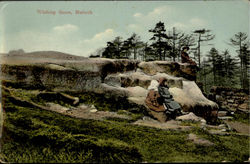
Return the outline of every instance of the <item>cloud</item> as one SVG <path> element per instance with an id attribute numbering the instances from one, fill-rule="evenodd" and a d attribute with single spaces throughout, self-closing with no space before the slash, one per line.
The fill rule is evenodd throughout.
<path id="1" fill-rule="evenodd" d="M 133 16 L 136 18 L 137 18 L 144 16 L 140 13 L 135 13 Z"/>
<path id="2" fill-rule="evenodd" d="M 133 16 L 135 19 L 141 23 L 145 23 L 143 24 L 149 23 L 156 20 L 159 21 L 159 18 L 162 18 L 163 19 L 168 17 L 172 15 L 176 12 L 176 8 L 175 10 L 172 6 L 161 6 L 154 8 L 154 9 L 146 14 L 139 13 L 135 13 Z"/>
<path id="3" fill-rule="evenodd" d="M 171 30 L 174 26 L 175 27 L 179 30 L 189 32 L 197 28 L 205 27 L 209 24 L 206 21 L 198 17 L 187 17 L 187 15 L 184 11 L 170 5 L 165 5 L 163 6 L 159 6 L 146 13 L 143 14 L 138 12 L 133 15 L 135 22 L 127 26 L 127 30 L 132 32 L 136 32 L 147 31 L 150 29 L 154 28 L 155 24 L 160 21 L 164 22 L 167 29 L 167 30 Z"/>
<path id="4" fill-rule="evenodd" d="M 78 26 L 70 24 L 64 24 L 66 25 L 56 26 L 52 29 L 56 32 L 61 33 L 68 33 L 77 31 L 79 29 Z"/>
<path id="5" fill-rule="evenodd" d="M 113 38 L 115 34 L 114 30 L 112 29 L 107 29 L 103 32 L 101 32 L 96 34 L 90 39 L 86 39 L 82 42 L 87 43 L 94 43 L 106 41 L 109 39 Z"/>
<path id="6" fill-rule="evenodd" d="M 205 20 L 198 18 L 193 18 L 189 20 L 189 24 L 190 22 L 191 26 L 196 27 L 203 27 L 207 25 L 207 22 Z"/>
<path id="7" fill-rule="evenodd" d="M 146 17 L 149 18 L 150 18 L 164 14 L 168 14 L 174 11 L 172 7 L 168 6 L 162 6 L 155 8 L 153 11 L 148 13 Z"/>
<path id="8" fill-rule="evenodd" d="M 143 13 L 137 12 L 132 15 L 134 19 L 135 22 L 131 23 L 126 26 L 126 31 L 127 29 L 128 33 L 132 33 L 135 32 L 140 35 L 143 40 L 147 40 L 151 38 L 151 33 L 146 32 L 150 29 L 154 28 L 155 24 L 160 21 L 164 21 L 163 22 L 167 21 L 177 12 L 179 12 L 175 8 L 169 5 L 165 5 L 163 6 L 159 6 L 153 9 L 147 13 Z M 167 23 L 169 23 L 168 21 Z"/>
<path id="9" fill-rule="evenodd" d="M 183 23 L 179 22 L 176 22 L 172 24 L 171 23 L 170 28 L 176 27 L 178 29 L 182 29 L 182 30 L 187 28 L 187 25 Z"/>
<path id="10" fill-rule="evenodd" d="M 104 47 L 106 45 L 107 41 L 110 41 L 114 39 L 116 35 L 117 36 L 121 36 L 119 34 L 112 29 L 109 28 L 102 32 L 95 34 L 92 38 L 88 39 L 86 39 L 80 42 L 80 43 L 82 46 L 83 47 L 87 47 L 83 50 L 85 50 L 86 54 L 89 54 L 88 55 L 93 52 L 97 49 L 101 47 Z"/>
<path id="11" fill-rule="evenodd" d="M 144 28 L 138 24 L 129 24 L 127 27 L 128 29 L 133 31 L 136 32 L 144 32 Z"/>
<path id="12" fill-rule="evenodd" d="M 188 31 L 193 30 L 199 28 L 203 28 L 207 26 L 209 24 L 206 21 L 200 18 L 194 17 L 196 18 L 192 18 L 186 21 L 180 22 L 176 22 L 172 23 L 169 27 L 171 28 L 175 27 L 180 30 L 184 31 Z"/>

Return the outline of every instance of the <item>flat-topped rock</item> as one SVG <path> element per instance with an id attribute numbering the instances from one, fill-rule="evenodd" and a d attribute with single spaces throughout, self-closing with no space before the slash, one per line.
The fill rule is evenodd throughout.
<path id="1" fill-rule="evenodd" d="M 137 111 L 148 110 L 145 101 L 148 91 L 147 89 L 152 80 L 158 80 L 162 77 L 166 78 L 169 86 L 169 91 L 172 95 L 174 100 L 180 104 L 183 111 L 192 112 L 196 115 L 204 118 L 207 120 L 211 120 L 217 117 L 218 105 L 215 103 L 207 99 L 193 80 L 196 76 L 196 68 L 190 65 L 176 62 L 164 61 L 141 62 L 136 60 L 122 59 L 87 58 L 67 56 L 65 54 L 60 58 L 57 53 L 54 57 L 49 58 L 45 51 L 46 60 L 42 61 L 43 52 L 39 52 L 39 58 L 37 59 L 33 58 L 31 54 L 25 57 L 25 54 L 17 57 L 30 59 L 25 63 L 15 63 L 6 61 L 1 63 L 1 75 L 0 79 L 3 81 L 3 85 L 29 89 L 31 88 L 61 92 L 94 93 L 104 97 L 114 103 L 120 103 L 129 108 L 141 108 Z M 12 56 L 11 59 L 16 58 Z M 158 118 L 158 113 L 156 114 Z"/>

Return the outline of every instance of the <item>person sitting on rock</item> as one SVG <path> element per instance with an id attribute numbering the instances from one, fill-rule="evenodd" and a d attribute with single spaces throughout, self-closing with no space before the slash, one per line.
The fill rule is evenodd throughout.
<path id="1" fill-rule="evenodd" d="M 180 115 L 181 113 L 181 106 L 175 101 L 174 100 L 172 95 L 170 94 L 168 85 L 167 84 L 167 80 L 164 78 L 160 78 L 159 81 L 158 91 L 161 97 L 161 100 L 163 105 L 165 109 L 166 114 L 170 116 L 170 118 L 175 119 L 177 115 Z"/>
<path id="2" fill-rule="evenodd" d="M 167 84 L 167 80 L 164 78 L 160 78 L 158 83 L 156 80 L 152 80 L 150 85 L 148 88 L 149 91 L 147 97 L 145 101 L 150 110 L 152 110 L 156 112 L 165 112 L 166 116 L 167 114 L 167 119 L 171 118 L 174 119 L 178 114 L 179 116 L 180 110 L 181 108 L 179 104 L 173 100 L 172 95 L 169 93 Z"/>
<path id="3" fill-rule="evenodd" d="M 184 63 L 188 63 L 192 65 L 196 65 L 197 67 L 197 64 L 191 59 L 187 53 L 187 52 L 189 49 L 189 47 L 183 47 L 183 49 L 181 55 L 181 62 Z"/>
<path id="4" fill-rule="evenodd" d="M 145 101 L 146 105 L 148 106 L 150 110 L 152 110 L 156 112 L 164 112 L 165 110 L 165 109 L 161 101 L 160 100 L 160 96 L 158 92 L 158 88 L 159 84 L 156 80 L 152 80 L 150 86 L 148 88 L 149 91 Z"/>

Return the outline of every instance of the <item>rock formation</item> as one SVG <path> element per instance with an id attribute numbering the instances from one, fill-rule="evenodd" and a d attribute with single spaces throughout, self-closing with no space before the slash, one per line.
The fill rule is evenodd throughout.
<path id="1" fill-rule="evenodd" d="M 241 89 L 214 86 L 214 87 L 211 88 L 211 94 L 209 95 L 212 100 L 219 104 L 222 109 L 220 110 L 225 110 L 229 112 L 240 112 L 248 114 L 250 113 L 249 102 L 249 93 L 247 90 Z"/>
<path id="2" fill-rule="evenodd" d="M 120 103 L 129 108 L 139 108 L 139 110 L 149 111 L 149 113 L 159 119 L 156 115 L 162 116 L 162 114 L 151 113 L 145 104 L 145 99 L 147 95 L 147 88 L 152 80 L 157 80 L 161 77 L 165 77 L 168 82 L 170 92 L 173 96 L 174 100 L 178 102 L 182 107 L 183 111 L 187 111 L 192 112 L 199 116 L 211 121 L 217 117 L 218 105 L 204 97 L 199 88 L 193 80 L 196 78 L 196 72 L 194 66 L 188 64 L 184 64 L 176 62 L 163 61 L 141 62 L 135 60 L 119 59 L 90 58 L 74 59 L 64 59 L 52 60 L 48 58 L 43 59 L 40 51 L 40 58 L 27 58 L 20 63 L 13 63 L 9 60 L 3 60 L 1 63 L 1 75 L 2 85 L 14 87 L 31 89 L 32 88 L 51 91 L 62 92 L 93 93 L 97 94 L 109 99 L 114 103 Z M 24 53 L 23 58 L 26 57 Z"/>

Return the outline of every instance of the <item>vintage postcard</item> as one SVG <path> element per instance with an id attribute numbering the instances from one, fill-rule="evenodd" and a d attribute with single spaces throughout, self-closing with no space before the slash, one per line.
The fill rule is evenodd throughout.
<path id="1" fill-rule="evenodd" d="M 220 0 L 173 1 L 164 1 L 4 1 L 0 2 L 0 100 L 0 163 L 128 163 L 223 162 L 250 162 L 249 127 L 249 66 L 250 62 L 249 21 L 249 0 L 224 1 Z"/>

